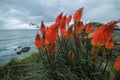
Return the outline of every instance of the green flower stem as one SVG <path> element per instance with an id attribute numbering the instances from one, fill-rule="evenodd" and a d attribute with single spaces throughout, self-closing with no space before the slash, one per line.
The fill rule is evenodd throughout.
<path id="1" fill-rule="evenodd" d="M 110 58 L 112 54 L 112 50 L 109 49 L 108 52 L 108 56 L 106 62 L 106 64 L 103 70 L 103 74 L 104 74 L 107 68 Z"/>
<path id="2" fill-rule="evenodd" d="M 40 57 L 43 63 L 43 64 L 47 70 L 47 66 L 45 60 L 44 62 L 45 59 L 42 55 L 42 53 L 40 49 L 39 50 Z"/>
<path id="3" fill-rule="evenodd" d="M 40 48 L 39 50 L 39 54 L 41 59 L 44 59 L 43 55 L 42 57 L 42 52 Z"/>
<path id="4" fill-rule="evenodd" d="M 99 69 L 101 67 L 103 62 L 104 62 L 104 58 L 103 57 L 98 66 Z"/>
<path id="5" fill-rule="evenodd" d="M 72 76 L 73 78 L 71 68 L 73 67 L 69 66 L 69 76 L 70 80 L 72 80 Z"/>
<path id="6" fill-rule="evenodd" d="M 74 37 L 75 45 L 76 55 L 75 53 L 76 61 L 76 65 L 79 65 L 79 56 L 78 45 L 78 41 L 76 35 L 76 28 L 77 22 L 74 22 Z"/>
<path id="7" fill-rule="evenodd" d="M 88 35 L 87 33 L 86 44 L 86 51 L 87 49 L 86 59 L 88 59 L 88 55 L 89 49 L 88 51 L 89 47 L 88 44 L 89 46 L 89 41 L 88 43 L 89 39 L 88 41 Z"/>

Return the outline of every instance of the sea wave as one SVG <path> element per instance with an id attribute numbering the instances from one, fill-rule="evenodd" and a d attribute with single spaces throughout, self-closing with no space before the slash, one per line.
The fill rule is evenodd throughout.
<path id="1" fill-rule="evenodd" d="M 12 38 L 4 39 L 0 39 L 0 41 L 7 41 L 20 39 L 25 39 L 32 38 L 34 37 L 21 37 L 17 38 Z"/>

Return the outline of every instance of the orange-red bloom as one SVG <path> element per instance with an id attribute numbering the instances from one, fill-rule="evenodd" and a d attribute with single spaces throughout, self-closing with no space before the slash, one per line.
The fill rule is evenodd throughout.
<path id="1" fill-rule="evenodd" d="M 113 39 L 109 39 L 109 41 L 108 39 L 105 45 L 106 48 L 108 49 L 112 49 L 114 47 L 114 43 L 115 44 Z"/>
<path id="2" fill-rule="evenodd" d="M 92 41 L 92 45 L 97 46 L 103 46 L 104 45 L 106 41 L 106 37 L 105 37 L 103 32 L 94 32 L 93 34 Z"/>
<path id="3" fill-rule="evenodd" d="M 55 23 L 55 24 L 52 25 L 46 29 L 45 34 L 45 41 L 47 44 L 52 43 L 54 43 L 56 40 L 58 36 L 58 30 L 59 26 L 58 28 L 59 25 Z"/>
<path id="4" fill-rule="evenodd" d="M 107 38 L 108 41 L 114 31 L 115 27 L 117 23 L 120 23 L 120 20 L 114 20 L 112 21 L 111 21 L 106 24 L 107 26 L 104 31 L 105 31 L 105 36 L 109 38 Z"/>
<path id="5" fill-rule="evenodd" d="M 66 35 L 66 18 L 67 20 L 66 16 L 67 15 L 63 16 L 62 20 L 60 24 L 60 30 L 62 37 L 65 37 Z"/>
<path id="6" fill-rule="evenodd" d="M 71 24 L 67 31 L 66 37 L 71 39 L 73 36 L 73 31 L 72 33 L 73 28 L 73 24 L 72 26 Z"/>
<path id="7" fill-rule="evenodd" d="M 86 33 L 89 34 L 92 30 L 93 27 L 91 22 L 87 24 L 89 25 L 86 26 Z"/>
<path id="8" fill-rule="evenodd" d="M 67 19 L 66 15 L 65 14 L 62 18 L 62 21 L 66 21 Z"/>
<path id="9" fill-rule="evenodd" d="M 42 46 L 42 40 L 39 34 L 37 32 L 35 39 L 35 45 L 39 50 Z"/>
<path id="10" fill-rule="evenodd" d="M 67 22 L 68 25 L 70 21 L 71 21 L 72 17 L 73 16 L 69 15 L 66 22 Z"/>
<path id="11" fill-rule="evenodd" d="M 56 18 L 55 23 L 59 23 L 60 22 L 62 18 L 63 12 L 61 12 Z"/>
<path id="12" fill-rule="evenodd" d="M 41 23 L 40 31 L 43 35 L 45 32 L 45 26 L 42 20 Z"/>
<path id="13" fill-rule="evenodd" d="M 120 72 L 120 56 L 118 56 L 115 61 L 114 64 L 114 66 L 115 70 Z"/>
<path id="14" fill-rule="evenodd" d="M 92 39 L 92 44 L 95 46 L 101 46 L 105 45 L 106 41 L 109 40 L 114 30 L 115 26 L 119 21 L 120 23 L 119 19 L 118 21 L 113 20 L 115 21 L 112 21 L 102 25 L 97 29 L 95 31 L 93 34 Z"/>
<path id="15" fill-rule="evenodd" d="M 74 14 L 74 22 L 76 22 L 80 21 L 81 17 L 82 17 L 82 13 L 84 8 L 82 7 L 83 8 L 79 8 Z"/>
<path id="16" fill-rule="evenodd" d="M 81 33 L 81 31 L 82 31 L 84 27 L 84 23 L 81 21 L 82 22 L 79 21 L 76 25 L 76 33 Z"/>

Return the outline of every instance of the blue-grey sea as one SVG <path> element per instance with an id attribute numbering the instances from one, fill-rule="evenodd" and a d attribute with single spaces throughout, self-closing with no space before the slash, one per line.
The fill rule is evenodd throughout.
<path id="1" fill-rule="evenodd" d="M 37 30 L 33 29 L 34 30 L 30 29 L 25 29 L 27 30 L 0 30 L 0 64 L 1 64 L 5 63 L 9 61 L 13 58 L 17 59 L 21 59 L 28 56 L 32 53 L 37 51 L 34 45 L 34 40 Z M 19 47 L 17 46 L 21 46 L 25 47 L 28 46 L 26 47 L 31 47 L 31 48 L 28 52 L 20 54 L 21 55 L 17 55 L 15 49 Z"/>

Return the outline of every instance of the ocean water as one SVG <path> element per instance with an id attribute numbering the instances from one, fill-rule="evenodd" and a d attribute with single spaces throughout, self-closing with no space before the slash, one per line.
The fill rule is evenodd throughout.
<path id="1" fill-rule="evenodd" d="M 33 29 L 35 30 L 26 29 L 28 30 L 0 30 L 0 64 L 6 63 L 7 62 L 14 58 L 17 59 L 21 59 L 28 56 L 32 53 L 37 51 L 37 50 L 34 45 L 34 40 L 37 30 Z M 31 48 L 28 52 L 20 54 L 21 55 L 17 55 L 15 49 L 19 47 L 18 46 L 28 47 L 32 47 Z"/>

